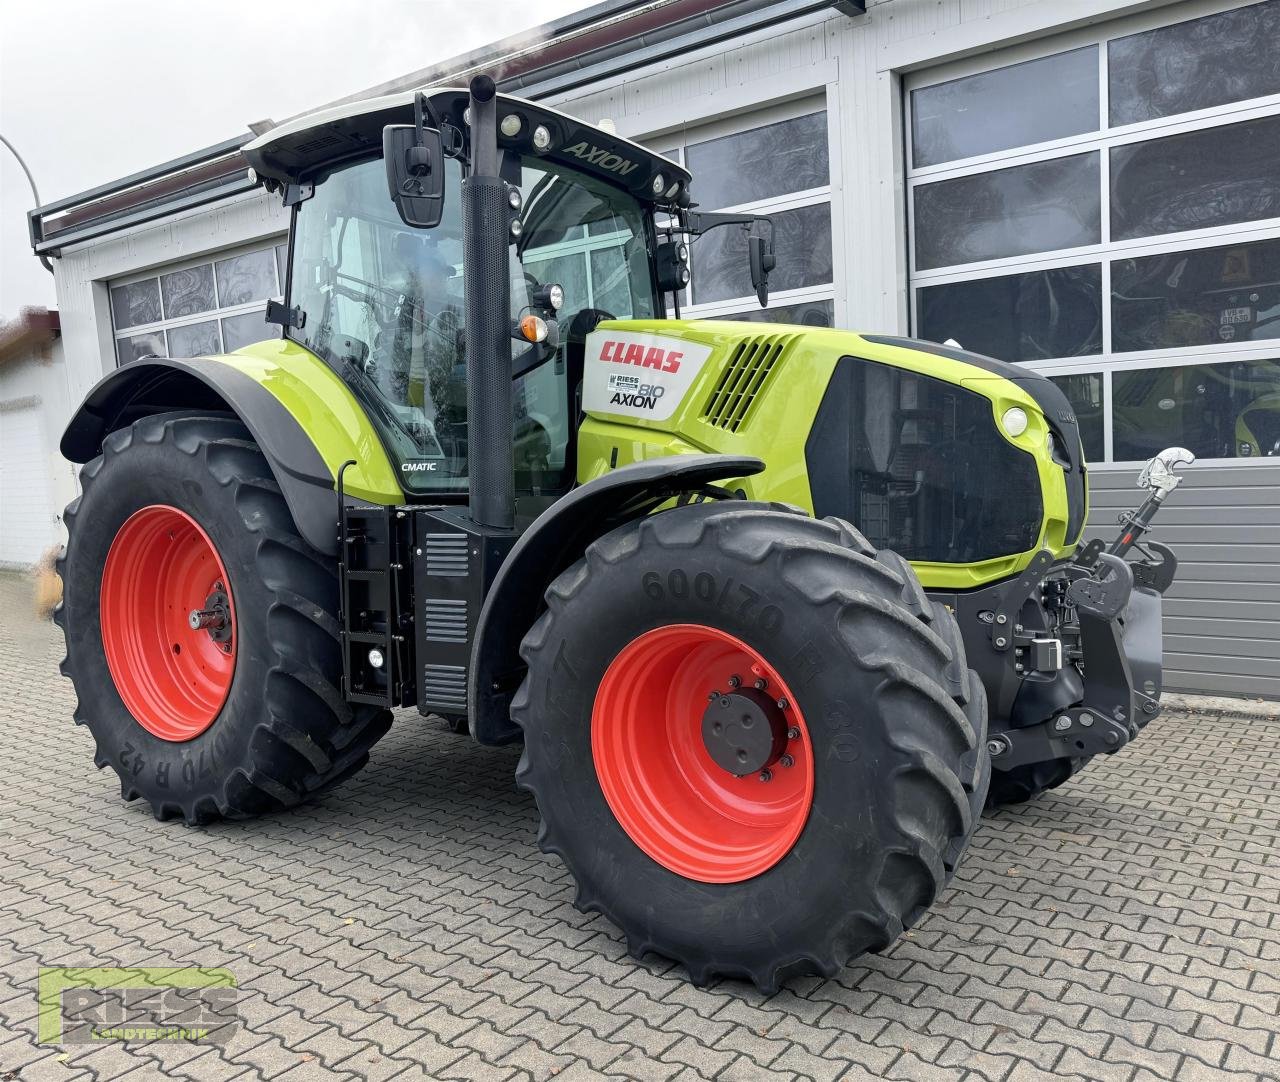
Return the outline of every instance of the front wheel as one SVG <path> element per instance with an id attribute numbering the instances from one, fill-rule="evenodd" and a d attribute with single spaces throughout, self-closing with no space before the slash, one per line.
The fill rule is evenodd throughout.
<path id="1" fill-rule="evenodd" d="M 928 908 L 953 873 L 979 817 L 989 777 L 984 693 L 966 663 L 951 613 L 928 600 L 909 565 L 893 552 L 876 553 L 861 535 L 839 520 L 817 521 L 772 505 L 735 502 L 675 508 L 618 529 L 596 542 L 546 592 L 547 607 L 521 648 L 529 671 L 511 712 L 526 737 L 517 779 L 535 794 L 543 819 L 541 846 L 562 856 L 577 881 L 579 908 L 602 912 L 625 932 L 633 955 L 655 951 L 680 961 L 698 984 L 718 975 L 748 978 L 765 991 L 802 972 L 830 975 L 853 956 L 888 945 Z"/>

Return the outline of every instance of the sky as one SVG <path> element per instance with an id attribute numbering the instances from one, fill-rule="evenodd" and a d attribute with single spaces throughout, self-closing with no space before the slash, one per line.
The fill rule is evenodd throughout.
<path id="1" fill-rule="evenodd" d="M 250 123 L 269 116 L 278 121 L 586 7 L 591 0 L 315 0 L 292 6 L 258 0 L 117 0 L 0 0 L 0 132 L 19 150 L 32 173 L 44 204 L 244 133 Z M 55 306 L 53 280 L 31 253 L 25 213 L 35 204 L 23 173 L 7 148 L 0 144 L 0 320 L 11 318 L 25 305 Z"/>

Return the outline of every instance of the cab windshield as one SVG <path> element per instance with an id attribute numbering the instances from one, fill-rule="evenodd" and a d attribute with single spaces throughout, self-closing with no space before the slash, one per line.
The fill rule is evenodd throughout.
<path id="1" fill-rule="evenodd" d="M 298 206 L 294 230 L 289 303 L 305 314 L 303 325 L 288 336 L 330 363 L 366 404 L 408 491 L 430 494 L 466 489 L 467 451 L 463 239 L 459 163 L 447 160 L 446 201 L 440 226 L 425 231 L 402 224 L 388 195 L 383 161 L 377 158 L 339 169 L 318 182 L 313 196 Z M 573 359 L 573 318 L 585 309 L 599 309 L 616 318 L 652 318 L 658 310 L 649 254 L 650 234 L 642 206 L 627 192 L 545 160 L 533 158 L 520 162 L 523 232 L 510 247 L 511 315 L 517 319 L 543 284 L 560 283 L 566 299 L 560 313 L 561 345 L 555 354 L 513 341 L 515 365 L 516 479 L 518 493 L 556 495 L 569 487 L 581 358 Z"/>

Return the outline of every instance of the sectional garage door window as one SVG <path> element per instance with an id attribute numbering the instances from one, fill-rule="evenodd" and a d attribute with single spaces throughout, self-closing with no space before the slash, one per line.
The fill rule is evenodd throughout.
<path id="1" fill-rule="evenodd" d="M 746 230 L 736 226 L 721 227 L 695 240 L 691 247 L 691 286 L 682 298 L 682 315 L 698 318 L 724 318 L 831 326 L 834 314 L 831 177 L 827 112 L 822 99 L 797 102 L 690 131 L 678 142 L 654 140 L 654 149 L 686 165 L 693 173 L 692 195 L 700 210 L 767 214 L 774 220 L 777 266 L 770 277 L 770 308 L 761 311 L 750 284 Z"/>
<path id="2" fill-rule="evenodd" d="M 1280 0 L 1223 8 L 1203 3 L 1179 23 L 1158 12 L 910 78 L 906 99 L 912 322 L 916 334 L 1036 367 L 1058 381 L 1076 406 L 1092 461 L 1134 462 L 1171 443 L 1183 443 L 1207 460 L 1280 459 L 1280 131 Z"/>
<path id="3" fill-rule="evenodd" d="M 111 283 L 109 291 L 118 364 L 124 364 L 145 356 L 189 357 L 228 352 L 256 341 L 278 336 L 278 328 L 264 323 L 266 300 L 283 295 L 285 248 L 284 243 L 221 255 L 198 262 L 175 265 Z"/>

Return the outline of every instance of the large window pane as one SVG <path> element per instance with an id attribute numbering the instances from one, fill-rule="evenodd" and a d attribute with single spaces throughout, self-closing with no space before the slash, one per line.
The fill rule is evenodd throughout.
<path id="1" fill-rule="evenodd" d="M 250 344 L 279 336 L 278 328 L 265 322 L 265 312 L 256 311 L 226 318 L 220 320 L 225 351 L 230 352 Z"/>
<path id="2" fill-rule="evenodd" d="M 1159 368 L 1113 374 L 1113 457 L 1120 461 L 1148 459 L 1162 449 L 1174 445 L 1186 446 L 1201 458 L 1280 457 L 1280 362 L 1267 360 Z"/>
<path id="3" fill-rule="evenodd" d="M 1115 352 L 1203 345 L 1233 341 L 1280 338 L 1280 239 L 1238 244 L 1112 262 L 1112 339 Z"/>
<path id="4" fill-rule="evenodd" d="M 770 276 L 770 289 L 777 291 L 831 283 L 833 276 L 830 204 L 824 203 L 773 214 L 777 264 Z M 738 226 L 724 226 L 699 237 L 692 246 L 694 303 L 704 303 L 752 295 L 746 231 Z"/>
<path id="5" fill-rule="evenodd" d="M 708 317 L 717 319 L 821 327 L 831 327 L 834 323 L 834 301 L 824 300 L 784 305 L 772 305 L 766 309 L 755 308 L 725 316 Z"/>
<path id="6" fill-rule="evenodd" d="M 218 292 L 220 305 L 225 307 L 267 299 L 277 294 L 275 258 L 272 248 L 220 260 L 216 264 Z"/>
<path id="7" fill-rule="evenodd" d="M 1280 92 L 1280 1 L 1267 1 L 1113 40 L 1108 47 L 1110 121 L 1115 126 L 1206 108 Z"/>
<path id="8" fill-rule="evenodd" d="M 1124 239 L 1226 225 L 1280 216 L 1280 115 L 1112 148 L 1110 154 L 1112 239 Z"/>
<path id="9" fill-rule="evenodd" d="M 914 194 L 916 257 L 918 270 L 1098 243 L 1100 236 L 1099 157 L 1093 152 L 977 174 L 915 187 Z"/>
<path id="10" fill-rule="evenodd" d="M 825 111 L 688 146 L 686 153 L 686 163 L 693 176 L 691 191 L 695 200 L 704 208 L 724 208 L 822 186 L 829 184 L 829 153 Z"/>
<path id="11" fill-rule="evenodd" d="M 964 349 L 1015 362 L 1096 354 L 1102 351 L 1101 318 L 1102 309 L 1100 264 L 1092 264 L 932 286 L 918 290 L 919 335 L 935 342 L 958 341 Z"/>
<path id="12" fill-rule="evenodd" d="M 1102 461 L 1104 454 L 1104 420 L 1103 377 L 1100 372 L 1048 377 L 1064 393 L 1075 412 L 1086 460 L 1092 462 Z"/>
<path id="13" fill-rule="evenodd" d="M 160 279 L 164 302 L 165 318 L 173 319 L 209 311 L 216 307 L 212 264 L 204 264 L 199 266 L 162 275 Z"/>
<path id="14" fill-rule="evenodd" d="M 917 168 L 1097 130 L 1099 123 L 1099 90 L 1097 46 L 1090 46 L 919 89 L 911 94 L 913 163 Z"/>
<path id="15" fill-rule="evenodd" d="M 218 323 L 214 319 L 204 322 L 169 328 L 167 333 L 171 355 L 177 357 L 198 357 L 221 353 Z"/>
<path id="16" fill-rule="evenodd" d="M 152 278 L 126 285 L 112 287 L 110 293 L 114 326 L 117 331 L 131 327 L 159 321 L 162 315 L 157 279 Z"/>
<path id="17" fill-rule="evenodd" d="M 168 353 L 165 341 L 165 334 L 162 330 L 134 336 L 117 339 L 117 352 L 119 364 L 125 364 L 149 356 L 166 357 Z"/>

